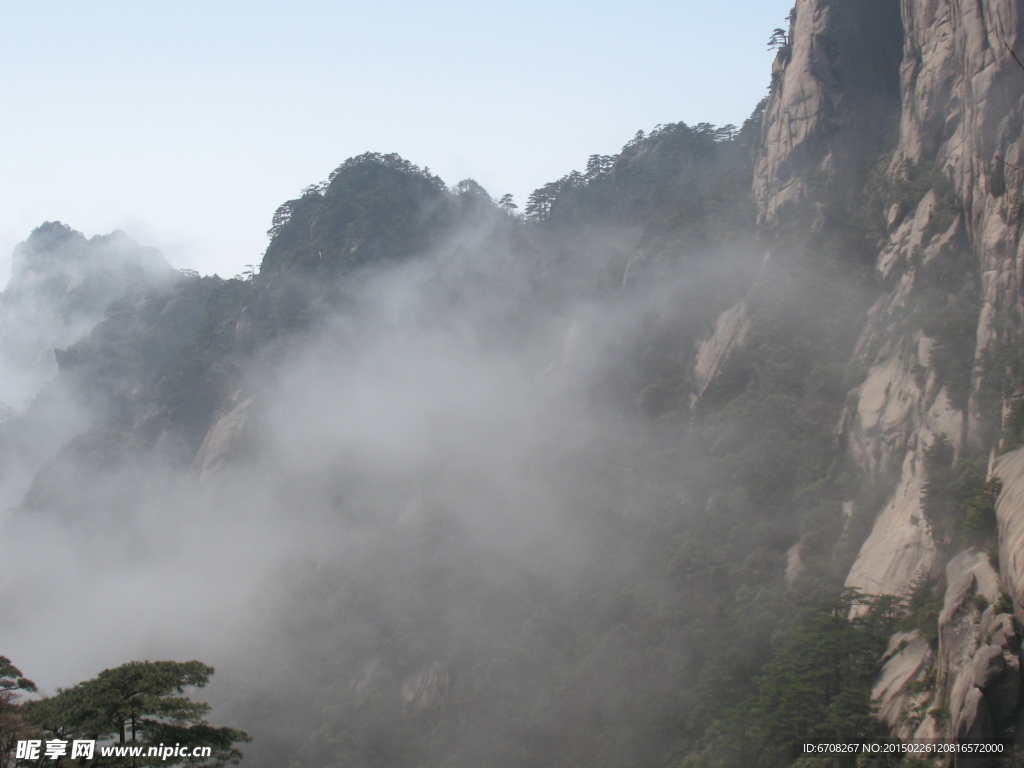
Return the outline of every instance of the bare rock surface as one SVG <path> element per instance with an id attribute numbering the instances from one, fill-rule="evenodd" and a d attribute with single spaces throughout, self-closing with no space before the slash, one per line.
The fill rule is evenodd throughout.
<path id="1" fill-rule="evenodd" d="M 199 473 L 202 478 L 222 469 L 245 454 L 250 449 L 253 438 L 252 418 L 256 400 L 252 397 L 236 398 L 237 404 L 228 412 L 216 421 L 207 433 L 192 462 L 191 470 Z"/>
<path id="2" fill-rule="evenodd" d="M 702 395 L 719 371 L 731 352 L 742 345 L 751 327 L 746 302 L 740 302 L 723 313 L 718 319 L 710 336 L 699 342 L 695 359 L 694 378 L 697 398 Z"/>
<path id="3" fill-rule="evenodd" d="M 930 645 L 918 629 L 911 632 L 900 632 L 892 636 L 883 658 L 883 667 L 872 690 L 872 699 L 876 704 L 879 718 L 889 726 L 895 734 L 907 740 L 913 736 L 922 722 L 924 712 L 935 693 L 926 683 L 928 673 L 934 664 L 934 655 Z"/>
<path id="4" fill-rule="evenodd" d="M 846 580 L 846 585 L 872 595 L 907 595 L 917 580 L 930 574 L 935 564 L 936 547 L 924 516 L 922 501 L 923 482 L 920 470 L 920 463 L 913 452 L 909 452 L 904 462 L 902 477 L 895 493 L 877 519 Z"/>
<path id="5" fill-rule="evenodd" d="M 1013 599 L 1019 616 L 1024 600 L 1024 449 L 1018 449 L 997 458 L 991 473 L 1002 481 L 1002 490 L 996 502 L 996 513 L 999 535 L 999 556 L 1004 586 Z"/>

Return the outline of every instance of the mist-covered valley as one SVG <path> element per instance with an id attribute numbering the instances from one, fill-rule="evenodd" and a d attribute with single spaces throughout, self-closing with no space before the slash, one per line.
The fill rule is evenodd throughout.
<path id="1" fill-rule="evenodd" d="M 679 410 L 691 395 L 679 382 L 656 379 L 703 330 L 707 312 L 745 289 L 757 267 L 745 229 L 703 240 L 685 260 L 663 252 L 642 222 L 595 222 L 591 231 L 541 231 L 495 205 L 481 188 L 468 182 L 449 190 L 439 180 L 396 156 L 366 155 L 341 165 L 329 185 L 284 206 L 261 273 L 228 280 L 159 270 L 151 284 L 126 289 L 81 338 L 56 353 L 61 371 L 3 423 L 11 508 L 4 527 L 19 544 L 4 573 L 5 636 L 10 657 L 49 691 L 131 658 L 199 658 L 217 668 L 218 714 L 254 734 L 245 764 L 417 763 L 425 759 L 527 763 L 565 751 L 567 759 L 665 748 L 640 744 L 638 726 L 686 714 L 679 701 L 688 664 L 700 668 L 710 650 L 688 636 L 727 619 L 686 589 L 679 537 L 696 549 L 714 521 L 705 516 L 707 459 Z M 66 248 L 100 248 L 61 224 L 45 224 L 19 251 L 65 284 L 50 305 L 56 327 L 32 323 L 51 348 L 65 331 L 64 304 L 78 302 L 78 277 L 64 275 L 80 256 Z M 740 165 L 749 150 L 711 133 L 672 125 L 651 139 L 686 163 Z M 357 211 L 344 226 L 303 214 L 307 205 Z M 4 304 L 12 326 L 24 315 L 17 276 Z M 133 258 L 152 254 L 116 234 Z M 752 548 L 757 524 L 752 518 L 742 546 Z M 778 563 L 765 551 L 763 568 L 779 573 Z"/>
<path id="2" fill-rule="evenodd" d="M 29 313 L 43 349 L 19 368 L 34 372 L 54 347 L 60 371 L 4 422 L 5 488 L 13 501 L 4 527 L 18 544 L 3 573 L 8 656 L 50 691 L 132 658 L 198 658 L 215 666 L 217 714 L 254 734 L 245 764 L 415 764 L 456 759 L 466 764 L 533 764 L 536 760 L 664 759 L 713 683 L 711 668 L 729 664 L 739 692 L 751 692 L 765 626 L 743 629 L 740 614 L 782 600 L 783 552 L 793 534 L 793 520 L 760 519 L 752 509 L 780 503 L 725 484 L 735 446 L 709 461 L 711 444 L 737 443 L 738 420 L 728 416 L 704 430 L 688 414 L 694 387 L 679 375 L 710 318 L 747 290 L 759 267 L 754 231 L 740 209 L 722 223 L 702 219 L 705 196 L 745 197 L 756 115 L 742 134 L 674 124 L 633 142 L 622 152 L 642 181 L 615 179 L 612 158 L 595 158 L 572 221 L 513 216 L 471 181 L 452 188 L 397 156 L 367 155 L 345 162 L 329 181 L 281 207 L 262 270 L 229 281 L 157 269 L 150 283 L 128 288 L 71 344 L 64 305 L 79 302 L 76 248 L 101 248 L 61 224 L 45 224 L 19 249 L 23 261 L 55 272 L 51 328 L 22 305 L 18 275 L 5 295 L 5 328 Z M 619 183 L 675 196 L 651 207 L 601 190 Z M 690 168 L 697 175 L 721 173 L 720 189 L 695 193 L 677 179 Z M 687 204 L 698 223 L 662 223 Z M 153 256 L 116 234 L 131 259 Z M 719 633 L 734 633 L 736 644 L 715 648 Z"/>
<path id="3" fill-rule="evenodd" d="M 44 222 L 14 251 L 12 276 L 0 300 L 0 522 L 6 552 L 0 566 L 0 766 L 47 764 L 15 752 L 24 739 L 214 745 L 206 764 L 340 768 L 352 766 L 784 766 L 807 763 L 793 749 L 808 742 L 1001 743 L 1020 735 L 1024 416 L 1018 264 L 1024 149 L 1018 111 L 1024 71 L 1012 52 L 1024 23 L 1017 0 L 966 13 L 926 0 L 800 0 L 777 35 L 769 95 L 742 126 L 672 123 L 638 132 L 616 155 L 591 155 L 584 167 L 539 187 L 521 207 L 467 179 L 453 184 L 393 153 L 354 156 L 273 212 L 263 262 L 230 280 L 177 269 L 125 232 L 79 234 L 71 223 Z M 102 756 L 78 765 L 167 764 Z M 857 765 L 896 765 L 899 759 L 860 757 Z"/>

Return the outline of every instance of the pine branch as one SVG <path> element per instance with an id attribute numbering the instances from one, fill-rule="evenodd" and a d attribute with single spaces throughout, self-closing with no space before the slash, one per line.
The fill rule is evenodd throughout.
<path id="1" fill-rule="evenodd" d="M 1010 46 L 1004 41 L 1002 42 L 1016 63 L 1024 70 L 1024 65 L 1018 57 Z"/>
<path id="2" fill-rule="evenodd" d="M 1006 161 L 1000 156 L 996 155 L 995 158 L 998 161 L 1008 167 L 1019 171 L 1024 172 L 1024 168 L 1011 164 Z"/>

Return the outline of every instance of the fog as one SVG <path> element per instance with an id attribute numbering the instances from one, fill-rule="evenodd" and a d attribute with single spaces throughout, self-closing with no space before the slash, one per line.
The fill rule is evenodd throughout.
<path id="1" fill-rule="evenodd" d="M 144 450 L 133 448 L 135 438 L 115 438 L 109 451 L 96 436 L 110 433 L 111 405 L 68 371 L 43 384 L 37 357 L 4 356 L 3 382 L 32 397 L 5 422 L 3 489 L 6 553 L 0 575 L 3 652 L 49 693 L 131 659 L 198 658 L 219 669 L 210 693 L 222 716 L 253 733 L 251 765 L 302 743 L 309 713 L 288 700 L 386 675 L 396 678 L 406 708 L 434 694 L 413 682 L 471 659 L 501 653 L 539 599 L 554 606 L 605 583 L 631 579 L 654 593 L 667 588 L 631 547 L 620 547 L 620 531 L 650 513 L 641 466 L 666 438 L 634 403 L 635 347 L 645 328 L 677 313 L 690 285 L 676 270 L 652 269 L 635 281 L 619 278 L 628 232 L 594 238 L 583 262 L 525 254 L 502 235 L 508 225 L 489 221 L 459 232 L 428 254 L 398 265 L 361 270 L 345 279 L 331 296 L 335 308 L 310 327 L 249 358 L 234 395 L 216 417 L 234 429 L 212 429 L 194 462 L 171 461 L 163 437 Z M 42 309 L 32 314 L 32 347 L 68 346 L 99 320 L 92 316 L 46 324 Z M 12 310 L 5 318 L 4 339 L 21 344 L 26 337 Z M 86 340 L 108 338 L 119 315 L 109 312 Z M 252 704 L 270 690 L 283 701 L 271 716 Z M 6 306 L 27 289 L 16 268 Z M 145 413 L 119 428 L 138 434 Z M 671 461 L 686 461 L 675 445 Z"/>
<path id="2" fill-rule="evenodd" d="M 283 266 L 244 280 L 223 281 L 178 273 L 123 235 L 87 240 L 53 224 L 34 232 L 14 263 L 73 263 L 91 275 L 133 272 L 135 281 L 97 280 L 118 296 L 79 290 L 89 282 L 58 268 L 49 293 L 33 291 L 17 266 L 4 299 L 0 336 L 8 348 L 35 352 L 0 356 L 2 380 L 21 386 L 0 426 L 0 496 L 6 556 L 0 566 L 0 650 L 48 694 L 133 659 L 200 659 L 218 670 L 203 698 L 214 704 L 213 721 L 250 731 L 244 764 L 252 766 L 417 765 L 533 765 L 540 755 L 585 765 L 599 754 L 622 763 L 647 747 L 660 751 L 691 717 L 702 728 L 709 695 L 730 704 L 746 693 L 766 654 L 787 551 L 800 537 L 787 490 L 794 451 L 785 396 L 704 419 L 694 409 L 693 357 L 720 313 L 747 295 L 755 275 L 771 285 L 773 267 L 741 236 L 729 247 L 694 248 L 686 236 L 661 241 L 647 229 L 596 221 L 574 228 L 532 228 L 471 196 L 483 193 L 468 186 L 411 211 L 433 226 L 424 248 L 405 258 L 358 258 L 374 249 L 373 234 L 346 235 L 338 256 L 318 244 L 311 269 Z M 849 354 L 830 340 L 852 332 L 841 307 L 865 304 L 842 280 L 806 269 L 772 287 L 784 344 L 819 311 L 824 361 Z M 326 256 L 352 262 L 336 273 L 319 266 Z M 725 397 L 745 389 L 742 370 Z M 40 295 L 42 304 L 24 311 L 26 295 Z M 215 408 L 201 410 L 212 387 Z M 457 212 L 444 220 L 431 205 Z"/>

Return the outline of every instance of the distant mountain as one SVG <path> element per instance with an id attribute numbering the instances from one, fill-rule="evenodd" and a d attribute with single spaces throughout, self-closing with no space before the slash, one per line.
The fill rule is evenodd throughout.
<path id="1" fill-rule="evenodd" d="M 0 322 L 0 348 L 38 396 L 0 421 L 0 496 L 12 511 L 5 533 L 29 551 L 0 574 L 0 609 L 32 639 L 54 623 L 44 595 L 76 587 L 68 605 L 152 607 L 143 620 L 76 638 L 62 658 L 125 640 L 133 654 L 202 647 L 221 670 L 221 708 L 255 737 L 245 759 L 252 766 L 614 766 L 791 766 L 795 743 L 913 737 L 950 741 L 1024 735 L 1020 622 L 1024 617 L 1024 325 L 1020 274 L 1024 189 L 1024 0 L 996 4 L 918 0 L 798 0 L 785 28 L 776 29 L 769 95 L 743 126 L 662 124 L 536 190 L 519 210 L 507 194 L 497 203 L 472 179 L 452 186 L 398 155 L 367 152 L 277 209 L 260 271 L 234 280 L 178 274 L 120 233 L 90 240 L 60 224 L 43 224 L 18 251 Z M 103 566 L 71 553 L 52 568 L 28 544 L 93 543 Z"/>
<path id="2" fill-rule="evenodd" d="M 0 389 L 0 402 L 17 407 L 57 371 L 53 350 L 64 348 L 81 338 L 100 321 L 111 304 L 124 298 L 171 286 L 181 275 L 171 268 L 156 249 L 141 246 L 121 231 L 87 240 L 82 234 L 58 222 L 47 222 L 32 232 L 28 240 L 16 247 L 13 256 L 11 277 L 0 297 L 0 364 L 5 374 Z"/>

